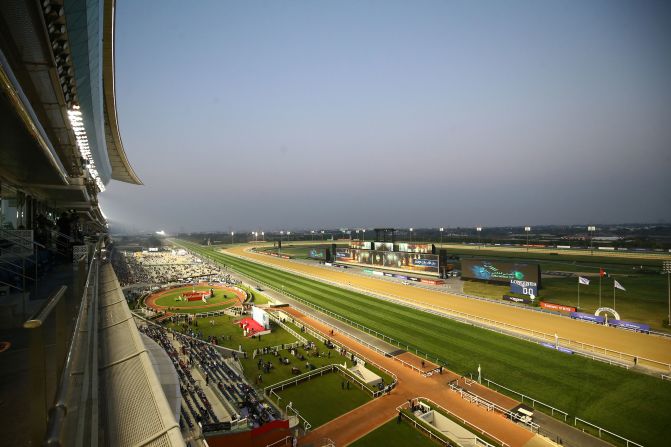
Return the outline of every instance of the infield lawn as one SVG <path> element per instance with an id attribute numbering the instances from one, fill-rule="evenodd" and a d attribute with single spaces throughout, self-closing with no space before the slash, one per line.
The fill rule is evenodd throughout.
<path id="1" fill-rule="evenodd" d="M 666 445 L 671 435 L 671 426 L 668 422 L 668 416 L 671 412 L 671 381 L 666 381 L 574 355 L 569 355 L 521 340 L 385 301 L 224 254 L 193 244 L 181 243 L 186 247 L 225 265 L 229 266 L 258 281 L 283 287 L 286 292 L 367 326 L 446 361 L 449 369 L 462 374 L 475 372 L 479 363 L 485 377 L 568 412 L 572 416 L 577 416 L 647 446 Z"/>
<path id="2" fill-rule="evenodd" d="M 431 440 L 425 436 L 418 430 L 412 427 L 408 421 L 404 420 L 399 424 L 395 418 L 361 438 L 350 445 L 352 447 L 376 447 L 380 446 L 391 447 L 406 447 L 410 446 L 417 447 L 434 447 L 442 444 Z"/>
<path id="3" fill-rule="evenodd" d="M 667 295 L 667 280 L 665 276 L 652 274 L 640 274 L 636 275 L 616 275 L 612 277 L 602 279 L 601 294 L 601 306 L 599 304 L 599 277 L 590 277 L 590 285 L 580 285 L 580 299 L 578 303 L 578 277 L 562 278 L 543 278 L 542 283 L 543 287 L 540 291 L 538 299 L 560 304 L 578 307 L 584 312 L 593 313 L 598 307 L 614 307 L 619 313 L 623 320 L 632 321 L 649 324 L 653 330 L 667 331 L 671 330 L 663 324 L 668 312 Z M 485 297 L 500 300 L 503 294 L 510 294 L 508 285 L 500 285 L 471 281 L 464 281 L 463 290 L 465 294 Z M 614 278 L 625 287 L 626 291 L 617 290 L 614 301 L 613 296 L 613 282 Z"/>
<path id="4" fill-rule="evenodd" d="M 209 286 L 197 286 L 194 288 L 190 287 L 182 287 L 170 290 L 165 292 L 156 300 L 156 304 L 160 306 L 179 307 L 195 307 L 202 306 L 206 304 L 220 304 L 237 299 L 237 294 L 230 291 L 226 291 L 222 289 L 214 288 L 214 296 L 208 299 L 206 303 L 201 300 L 193 301 L 183 300 L 179 298 L 184 294 L 192 291 L 201 292 L 207 292 L 212 288 Z M 231 302 L 230 305 L 236 304 L 235 302 Z M 221 306 L 225 308 L 229 306 Z"/>
<path id="5" fill-rule="evenodd" d="M 198 326 L 192 325 L 188 326 L 189 329 L 202 333 L 202 339 L 206 340 L 211 336 L 215 336 L 219 338 L 218 343 L 222 346 L 229 347 L 236 350 L 241 346 L 243 350 L 247 351 L 251 354 L 254 349 L 292 343 L 296 341 L 294 337 L 275 323 L 271 321 L 271 333 L 254 338 L 246 337 L 242 334 L 242 329 L 234 322 L 242 317 L 238 316 L 234 317 L 230 315 L 221 315 L 212 317 L 202 317 L 196 319 Z M 165 327 L 184 333 L 183 323 L 167 323 Z"/>
<path id="6" fill-rule="evenodd" d="M 335 372 L 330 372 L 320 376 L 316 376 L 295 386 L 291 386 L 281 391 L 276 391 L 282 398 L 280 406 L 284 407 L 292 402 L 294 407 L 312 426 L 313 430 L 327 422 L 364 404 L 373 399 L 366 393 L 351 383 L 350 389 L 342 389 L 342 384 L 347 382 L 344 376 Z"/>

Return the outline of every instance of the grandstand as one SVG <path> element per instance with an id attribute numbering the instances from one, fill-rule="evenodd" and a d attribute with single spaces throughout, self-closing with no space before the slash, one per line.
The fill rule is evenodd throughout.
<path id="1" fill-rule="evenodd" d="M 143 320 L 136 325 L 121 288 L 130 297 L 161 284 L 207 280 L 219 282 L 231 281 L 220 269 L 182 252 L 147 251 L 136 254 L 117 250 L 107 236 L 108 223 L 97 200 L 111 180 L 141 185 L 122 144 L 116 110 L 114 56 L 115 0 L 68 1 L 58 0 L 31 1 L 11 0 L 0 2 L 0 136 L 0 360 L 0 428 L 3 445 L 204 445 L 204 437 L 215 441 L 221 433 L 238 435 L 268 440 L 289 435 L 288 426 L 231 364 L 231 352 L 184 335 L 172 336 L 165 329 Z M 272 425 L 260 434 L 253 430 L 268 424 Z"/>

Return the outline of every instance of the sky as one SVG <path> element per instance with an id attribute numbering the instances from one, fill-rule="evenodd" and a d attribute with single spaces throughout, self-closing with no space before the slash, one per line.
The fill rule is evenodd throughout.
<path id="1" fill-rule="evenodd" d="M 353 227 L 432 227 L 647 222 L 671 221 L 671 2 L 638 0 L 420 1 L 176 1 L 118 0 L 116 22 L 116 90 L 120 129 L 127 156 L 145 185 L 137 186 L 112 181 L 100 196 L 101 207 L 110 220 L 141 230 L 192 231 L 268 230 Z"/>

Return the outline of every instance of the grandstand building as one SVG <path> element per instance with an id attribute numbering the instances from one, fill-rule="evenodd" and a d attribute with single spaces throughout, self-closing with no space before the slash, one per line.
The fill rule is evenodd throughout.
<path id="1" fill-rule="evenodd" d="M 174 410 L 179 393 L 174 393 L 169 403 L 162 386 L 157 362 L 135 325 L 112 267 L 107 262 L 106 219 L 98 204 L 98 196 L 112 180 L 142 185 L 126 156 L 119 130 L 115 97 L 114 66 L 115 0 L 3 0 L 0 4 L 0 397 L 2 445 L 185 445 Z"/>

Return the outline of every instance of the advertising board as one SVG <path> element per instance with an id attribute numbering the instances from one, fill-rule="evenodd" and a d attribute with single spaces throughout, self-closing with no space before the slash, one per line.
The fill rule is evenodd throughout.
<path id="1" fill-rule="evenodd" d="M 323 260 L 329 260 L 330 256 L 330 251 L 327 247 L 326 249 L 322 248 L 310 248 L 308 251 L 308 257 L 312 259 Z"/>
<path id="2" fill-rule="evenodd" d="M 403 252 L 421 253 L 432 254 L 434 253 L 434 248 L 433 244 L 426 244 L 404 243 L 398 243 L 398 251 Z"/>
<path id="3" fill-rule="evenodd" d="M 633 322 L 626 321 L 622 320 L 613 319 L 608 321 L 609 326 L 619 327 L 625 329 L 632 330 L 637 332 L 650 333 L 650 327 L 648 324 Z"/>
<path id="4" fill-rule="evenodd" d="M 559 311 L 566 312 L 576 312 L 576 308 L 571 306 L 567 306 L 559 304 L 542 301 L 538 302 L 542 308 L 546 309 Z"/>
<path id="5" fill-rule="evenodd" d="M 269 317 L 265 310 L 255 306 L 252 306 L 252 319 L 258 323 L 266 329 L 270 329 Z"/>
<path id="6" fill-rule="evenodd" d="M 540 264 L 528 264 L 491 261 L 480 259 L 461 259 L 461 278 L 509 284 L 511 280 L 524 281 L 535 283 L 537 288 L 541 288 L 540 273 Z"/>
<path id="7" fill-rule="evenodd" d="M 389 242 L 375 242 L 373 248 L 374 250 L 379 251 L 389 251 L 389 252 L 393 251 L 393 243 Z"/>
<path id="8" fill-rule="evenodd" d="M 502 299 L 504 300 L 519 303 L 530 304 L 533 302 L 528 298 L 519 297 L 507 295 L 503 295 Z"/>
<path id="9" fill-rule="evenodd" d="M 604 317 L 591 314 L 587 313 L 577 312 L 571 312 L 569 316 L 573 319 L 576 319 L 588 321 L 595 323 L 601 324 L 605 323 L 605 319 Z"/>
<path id="10" fill-rule="evenodd" d="M 510 290 L 511 293 L 520 294 L 530 296 L 538 296 L 538 286 L 536 282 L 528 281 L 524 281 L 515 279 L 511 279 L 510 284 L 511 287 Z"/>
<path id="11" fill-rule="evenodd" d="M 437 255 L 429 254 L 377 251 L 371 250 L 363 250 L 348 248 L 336 248 L 336 263 L 364 266 L 371 266 L 384 269 L 405 271 L 430 275 L 435 276 L 439 276 L 440 271 L 439 258 Z"/>
<path id="12" fill-rule="evenodd" d="M 350 248 L 364 249 L 369 250 L 373 249 L 372 242 L 368 241 L 360 241 L 354 240 L 350 242 Z"/>

